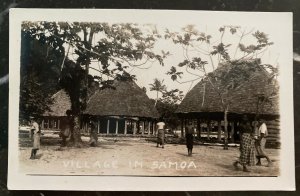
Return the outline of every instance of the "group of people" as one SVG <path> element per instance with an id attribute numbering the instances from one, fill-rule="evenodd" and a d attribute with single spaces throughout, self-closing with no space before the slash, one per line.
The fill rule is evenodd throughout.
<path id="1" fill-rule="evenodd" d="M 260 166 L 262 165 L 261 160 L 262 158 L 266 158 L 268 162 L 268 166 L 272 166 L 272 162 L 265 152 L 266 137 L 268 136 L 268 132 L 266 124 L 264 120 L 260 119 L 251 124 L 247 116 L 243 116 L 242 120 L 239 125 L 238 128 L 241 137 L 240 146 L 240 155 L 239 159 L 234 164 L 235 168 L 238 169 L 238 165 L 241 164 L 244 172 L 249 172 L 247 166 L 251 166 L 255 165 Z M 188 156 L 192 156 L 193 144 L 195 128 L 193 126 L 192 122 L 189 122 L 185 128 L 185 133 L 187 152 Z M 165 137 L 164 130 L 165 122 L 161 121 L 157 123 L 158 132 L 157 137 L 157 148 L 160 144 L 164 148 Z"/>
<path id="2" fill-rule="evenodd" d="M 239 128 L 240 133 L 241 137 L 240 148 L 240 156 L 239 160 L 235 161 L 233 165 L 237 170 L 239 164 L 242 165 L 244 173 L 245 172 L 250 172 L 247 167 L 248 166 L 252 166 L 254 165 L 261 166 L 261 160 L 262 158 L 266 158 L 268 162 L 268 166 L 272 166 L 272 162 L 265 152 L 266 137 L 268 136 L 268 132 L 266 124 L 264 120 L 259 118 L 258 122 L 256 121 L 251 125 L 250 121 L 249 121 L 247 116 L 243 116 L 242 122 L 240 123 Z"/>
<path id="3" fill-rule="evenodd" d="M 243 116 L 242 122 L 239 123 L 238 129 L 240 133 L 241 138 L 240 145 L 240 155 L 239 160 L 235 161 L 233 165 L 237 170 L 239 164 L 242 165 L 244 172 L 249 172 L 247 166 L 251 166 L 256 165 L 261 166 L 261 159 L 266 158 L 268 162 L 267 166 L 271 166 L 272 162 L 265 152 L 266 136 L 268 136 L 268 132 L 267 127 L 263 119 L 258 120 L 251 124 L 247 117 L 248 116 Z M 40 140 L 41 130 L 36 118 L 30 116 L 31 134 L 30 133 L 33 144 L 33 147 L 31 153 L 30 159 L 36 159 L 36 154 L 40 147 Z M 72 120 L 71 111 L 66 111 L 67 117 L 62 124 L 60 135 L 62 139 L 62 146 L 66 146 L 66 140 L 70 137 L 72 129 Z M 188 156 L 192 156 L 193 144 L 195 129 L 190 121 L 185 128 L 186 145 L 188 152 L 187 151 Z M 157 125 L 157 147 L 162 146 L 160 147 L 164 148 L 165 141 L 165 124 L 161 118 Z M 98 138 L 94 125 L 91 120 L 90 146 L 96 146 Z"/>
<path id="4" fill-rule="evenodd" d="M 37 157 L 37 152 L 40 148 L 41 129 L 39 124 L 38 122 L 38 118 L 34 117 L 35 116 L 30 116 L 30 136 L 32 143 L 32 147 L 30 159 L 36 159 Z M 60 137 L 62 138 L 61 147 L 65 147 L 67 143 L 67 140 L 70 140 L 74 125 L 73 124 L 73 118 L 71 110 L 67 110 L 66 113 L 67 117 L 61 120 L 61 130 L 59 134 Z M 90 146 L 96 146 L 98 138 L 97 134 L 94 130 L 96 129 L 92 127 L 96 125 L 93 124 L 92 123 L 91 128 L 91 134 L 90 138 L 91 138 L 89 142 Z"/>
<path id="5" fill-rule="evenodd" d="M 188 151 L 188 156 L 192 156 L 193 143 L 194 135 L 194 127 L 193 127 L 191 122 L 186 126 L 185 131 L 186 129 L 186 144 Z M 157 147 L 162 146 L 160 147 L 164 148 L 165 138 L 165 131 L 164 133 L 165 127 L 165 123 L 164 123 L 161 118 L 160 121 L 156 124 L 157 126 Z"/>

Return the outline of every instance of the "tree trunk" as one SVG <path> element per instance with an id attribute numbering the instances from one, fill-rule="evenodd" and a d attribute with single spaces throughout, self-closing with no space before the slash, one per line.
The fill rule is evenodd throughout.
<path id="1" fill-rule="evenodd" d="M 79 115 L 74 115 L 73 123 L 74 123 L 73 131 L 71 133 L 71 138 L 70 143 L 69 145 L 77 147 L 82 147 L 81 133 L 80 128 L 80 120 Z"/>
<path id="2" fill-rule="evenodd" d="M 227 108 L 224 112 L 224 150 L 228 150 L 228 122 L 227 117 L 228 113 Z"/>
<path id="3" fill-rule="evenodd" d="M 157 90 L 157 94 L 155 102 L 155 107 L 157 105 L 158 97 L 159 90 L 158 92 Z"/>

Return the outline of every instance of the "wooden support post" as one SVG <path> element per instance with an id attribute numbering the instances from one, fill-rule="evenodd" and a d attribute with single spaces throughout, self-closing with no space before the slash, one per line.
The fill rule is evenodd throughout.
<path id="1" fill-rule="evenodd" d="M 134 122 L 136 121 L 132 122 L 133 128 L 133 133 L 135 136 L 136 132 L 136 122 Z"/>
<path id="2" fill-rule="evenodd" d="M 231 129 L 230 136 L 230 140 L 233 144 L 235 142 L 234 139 L 234 135 L 235 129 L 234 128 L 235 122 L 231 122 Z"/>
<path id="3" fill-rule="evenodd" d="M 142 124 L 142 135 L 144 135 L 145 131 L 145 121 L 143 121 Z"/>
<path id="4" fill-rule="evenodd" d="M 116 128 L 115 133 L 118 134 L 118 120 L 116 120 Z"/>
<path id="5" fill-rule="evenodd" d="M 125 118 L 125 124 L 124 133 L 126 136 L 127 132 L 127 120 Z"/>
<path id="6" fill-rule="evenodd" d="M 48 124 L 47 128 L 50 129 L 50 119 L 48 117 Z"/>
<path id="7" fill-rule="evenodd" d="M 107 134 L 109 134 L 109 128 L 110 120 L 108 118 L 107 123 Z"/>
<path id="8" fill-rule="evenodd" d="M 156 135 L 156 126 L 155 122 L 152 122 L 152 125 L 153 135 Z"/>
<path id="9" fill-rule="evenodd" d="M 42 121 L 42 129 L 46 128 L 44 126 L 44 118 Z"/>
<path id="10" fill-rule="evenodd" d="M 97 130 L 99 134 L 100 132 L 100 121 L 101 120 L 97 119 Z"/>
<path id="11" fill-rule="evenodd" d="M 185 119 L 184 120 L 184 124 L 183 133 L 182 137 L 185 137 L 186 129 L 187 124 L 189 120 Z"/>
<path id="12" fill-rule="evenodd" d="M 201 139 L 201 134 L 200 125 L 200 121 L 201 120 L 197 119 L 197 138 L 200 139 Z"/>
<path id="13" fill-rule="evenodd" d="M 181 137 L 183 137 L 184 127 L 184 119 L 181 119 Z"/>
<path id="14" fill-rule="evenodd" d="M 219 120 L 218 123 L 218 141 L 221 142 L 221 130 L 222 132 L 221 125 L 221 120 Z"/>
<path id="15" fill-rule="evenodd" d="M 152 122 L 148 121 L 148 135 L 150 135 L 151 129 L 151 123 Z"/>
<path id="16" fill-rule="evenodd" d="M 140 132 L 140 123 L 139 119 L 136 123 L 136 134 L 139 134 Z"/>
<path id="17" fill-rule="evenodd" d="M 201 135 L 203 131 L 203 128 L 200 123 L 200 131 L 199 136 L 200 134 L 200 138 L 201 140 Z"/>
<path id="18" fill-rule="evenodd" d="M 207 139 L 210 140 L 211 124 L 211 122 L 210 119 L 207 123 L 207 129 L 208 127 L 207 132 Z"/>

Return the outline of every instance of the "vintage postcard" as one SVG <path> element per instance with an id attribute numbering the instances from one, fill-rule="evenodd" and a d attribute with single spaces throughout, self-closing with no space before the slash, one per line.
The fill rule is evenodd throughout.
<path id="1" fill-rule="evenodd" d="M 134 10 L 10 9 L 9 142 L 8 188 L 16 190 L 131 190 L 175 191 L 184 190 L 194 191 L 205 190 L 295 190 L 294 153 L 292 50 L 292 13 L 230 12 L 155 10 Z"/>

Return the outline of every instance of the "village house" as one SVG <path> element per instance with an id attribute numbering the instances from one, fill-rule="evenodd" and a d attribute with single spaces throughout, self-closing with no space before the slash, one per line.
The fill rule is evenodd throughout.
<path id="1" fill-rule="evenodd" d="M 224 90 L 223 93 L 224 100 L 228 103 L 228 122 L 229 141 L 233 142 L 239 139 L 239 135 L 236 129 L 238 123 L 245 113 L 251 120 L 255 120 L 256 117 L 263 118 L 268 121 L 267 122 L 269 133 L 267 140 L 267 145 L 280 146 L 279 136 L 280 132 L 279 127 L 279 87 L 276 79 L 270 77 L 270 74 L 265 70 L 258 70 L 251 75 L 248 80 L 243 81 L 238 87 L 231 91 Z M 218 133 L 217 137 L 220 142 L 224 128 L 224 110 L 219 96 L 207 79 L 204 78 L 189 91 L 179 106 L 176 112 L 181 120 L 182 121 L 181 130 L 182 135 L 184 135 L 184 126 L 187 121 L 193 121 L 198 132 L 198 138 L 205 129 L 208 139 L 212 131 L 212 127 L 216 127 Z"/>
<path id="2" fill-rule="evenodd" d="M 106 88 L 95 92 L 89 99 L 87 103 L 87 107 L 83 114 L 85 119 L 91 118 L 95 121 L 97 121 L 97 127 L 98 133 L 103 134 L 142 134 L 142 135 L 146 134 L 150 135 L 155 133 L 155 121 L 159 116 L 157 111 L 154 105 L 154 102 L 150 100 L 144 91 L 133 81 L 121 81 L 115 80 L 111 88 Z"/>
<path id="3" fill-rule="evenodd" d="M 60 90 L 52 96 L 53 101 L 52 104 L 49 105 L 50 109 L 50 111 L 46 111 L 43 115 L 42 123 L 41 124 L 41 128 L 44 130 L 50 129 L 53 130 L 59 130 L 61 127 L 61 123 L 67 116 L 66 112 L 67 110 L 71 110 L 71 103 L 70 98 L 66 91 L 62 89 Z"/>

